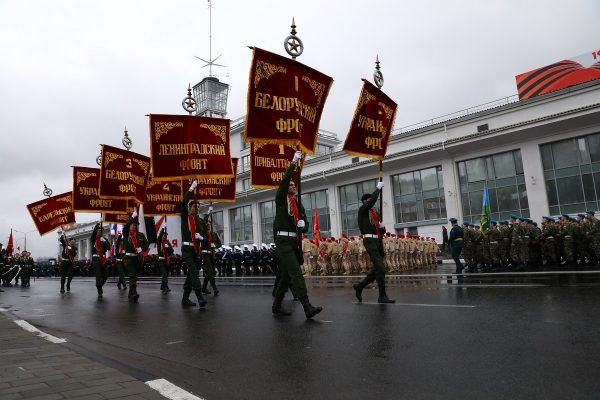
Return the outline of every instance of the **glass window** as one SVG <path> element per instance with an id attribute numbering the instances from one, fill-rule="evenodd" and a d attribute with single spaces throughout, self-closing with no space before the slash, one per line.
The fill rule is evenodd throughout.
<path id="1" fill-rule="evenodd" d="M 545 173 L 546 192 L 552 215 L 567 213 L 578 213 L 583 212 L 589 207 L 585 204 L 596 205 L 600 197 L 600 177 L 593 171 L 600 171 L 600 133 L 587 136 L 546 144 L 540 146 Z M 553 163 L 549 159 L 551 154 Z"/>
<path id="2" fill-rule="evenodd" d="M 359 231 L 357 217 L 357 211 L 362 203 L 360 199 L 364 193 L 372 193 L 375 189 L 377 180 L 371 180 L 359 183 L 342 186 L 339 189 L 341 202 L 340 205 L 340 210 L 342 226 L 342 232 L 347 234 L 349 236 L 356 236 L 360 233 Z M 375 205 L 374 209 L 378 210 L 378 205 Z"/>
<path id="3" fill-rule="evenodd" d="M 223 215 L 223 211 L 217 211 L 219 212 L 214 212 L 212 213 L 213 223 L 213 231 L 217 233 L 221 242 L 224 243 L 224 232 Z"/>
<path id="4" fill-rule="evenodd" d="M 244 156 L 242 156 L 240 161 L 239 164 L 239 171 L 240 173 L 247 172 L 250 170 L 250 156 L 248 155 Z"/>
<path id="5" fill-rule="evenodd" d="M 524 214 L 528 208 L 527 194 L 524 183 L 522 162 L 520 151 L 515 150 L 472 160 L 458 162 L 458 169 L 466 171 L 463 176 L 459 175 L 463 213 L 466 219 L 479 221 L 483 205 L 483 188 L 487 184 L 490 201 L 490 207 L 493 215 L 500 217 L 512 213 Z"/>
<path id="6" fill-rule="evenodd" d="M 316 191 L 318 192 L 304 193 L 302 195 L 302 205 L 305 209 L 309 224 L 309 231 L 306 235 L 311 238 L 314 238 L 313 227 L 315 214 L 318 210 L 319 233 L 320 232 L 322 237 L 326 237 L 331 236 L 331 232 L 330 217 L 327 196 L 327 190 Z"/>
<path id="7" fill-rule="evenodd" d="M 230 230 L 231 242 L 235 243 L 242 242 L 249 242 L 253 240 L 252 211 L 250 205 L 230 209 Z"/>
<path id="8" fill-rule="evenodd" d="M 262 243 L 269 243 L 274 242 L 273 231 L 273 225 L 275 214 L 275 203 L 274 200 L 260 203 L 261 230 Z"/>
<path id="9" fill-rule="evenodd" d="M 427 220 L 437 219 L 446 217 L 443 182 L 440 178 L 442 174 L 441 166 L 400 174 L 392 176 L 392 183 L 396 222 L 405 223 Z"/>

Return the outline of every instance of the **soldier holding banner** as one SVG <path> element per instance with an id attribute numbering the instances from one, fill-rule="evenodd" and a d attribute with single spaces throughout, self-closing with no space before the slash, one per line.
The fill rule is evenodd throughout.
<path id="1" fill-rule="evenodd" d="M 107 270 L 105 253 L 111 248 L 107 240 L 103 235 L 103 227 L 101 221 L 94 226 L 94 228 L 90 240 L 91 243 L 92 263 L 95 275 L 98 299 L 102 299 L 103 295 L 103 287 L 108 277 L 108 270 Z"/>
<path id="2" fill-rule="evenodd" d="M 170 288 L 168 286 L 168 274 L 170 262 L 170 258 L 174 255 L 174 251 L 168 239 L 168 234 L 165 227 L 163 227 L 160 232 L 157 241 L 158 262 L 161 275 L 161 285 L 160 290 L 164 293 L 170 292 Z"/>
<path id="3" fill-rule="evenodd" d="M 184 284 L 184 291 L 182 301 L 182 307 L 197 306 L 189 297 L 193 289 L 196 295 L 201 308 L 205 307 L 207 303 L 202 294 L 199 276 L 200 262 L 200 241 L 204 239 L 200 232 L 206 232 L 206 228 L 203 220 L 198 217 L 198 209 L 199 205 L 197 201 L 190 201 L 192 195 L 197 186 L 197 181 L 194 180 L 189 189 L 183 196 L 181 212 L 182 257 L 187 269 L 186 278 Z"/>
<path id="4" fill-rule="evenodd" d="M 61 279 L 61 287 L 60 292 L 65 294 L 65 282 L 66 280 L 66 291 L 70 293 L 70 285 L 73 277 L 74 269 L 74 261 L 77 254 L 77 249 L 75 246 L 75 240 L 73 239 L 67 240 L 65 233 L 59 237 L 59 241 L 63 248 L 61 255 L 60 273 Z"/>
<path id="5" fill-rule="evenodd" d="M 311 318 L 322 311 L 322 307 L 313 307 L 308 299 L 306 284 L 300 267 L 302 255 L 298 242 L 298 231 L 305 233 L 308 229 L 307 219 L 303 206 L 297 204 L 293 196 L 296 192 L 296 185 L 291 180 L 293 172 L 302 157 L 301 151 L 296 151 L 293 158 L 284 175 L 276 194 L 275 202 L 276 210 L 274 225 L 274 231 L 276 246 L 275 255 L 280 271 L 281 278 L 276 288 L 272 311 L 276 315 L 291 315 L 291 312 L 282 307 L 282 301 L 288 289 L 293 286 L 295 294 L 299 299 L 303 306 L 307 320 Z"/>
<path id="6" fill-rule="evenodd" d="M 138 231 L 137 211 L 134 211 L 131 217 L 123 229 L 124 247 L 125 248 L 126 262 L 125 266 L 129 277 L 129 287 L 128 298 L 133 302 L 137 302 L 140 296 L 137 291 L 137 277 L 142 268 L 142 264 L 141 259 L 143 251 L 147 251 L 149 247 L 148 242 L 144 234 Z"/>
<path id="7" fill-rule="evenodd" d="M 212 206 L 210 206 L 207 214 L 204 219 L 204 226 L 205 232 L 201 233 L 204 238 L 201 242 L 202 265 L 204 274 L 204 278 L 202 290 L 203 294 L 212 294 L 208 289 L 209 282 L 213 290 L 214 296 L 218 296 L 219 291 L 216 286 L 215 277 L 215 251 L 222 246 L 218 235 L 212 231 Z"/>
<path id="8" fill-rule="evenodd" d="M 116 245 L 116 266 L 118 277 L 118 282 L 117 286 L 119 290 L 126 290 L 127 286 L 125 276 L 125 270 L 126 258 L 123 238 L 123 234 L 121 232 L 117 238 Z"/>

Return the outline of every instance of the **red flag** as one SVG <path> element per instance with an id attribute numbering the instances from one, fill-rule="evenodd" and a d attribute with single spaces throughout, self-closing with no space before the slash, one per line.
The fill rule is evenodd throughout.
<path id="1" fill-rule="evenodd" d="M 317 246 L 319 246 L 321 238 L 320 239 L 319 219 L 318 209 L 315 208 L 314 212 L 313 225 L 313 233 L 316 243 Z"/>
<path id="2" fill-rule="evenodd" d="M 13 252 L 13 239 L 12 228 L 11 231 L 6 249 L 6 256 L 11 256 Z"/>
<path id="3" fill-rule="evenodd" d="M 20 246 L 17 246 L 17 251 L 20 252 Z"/>

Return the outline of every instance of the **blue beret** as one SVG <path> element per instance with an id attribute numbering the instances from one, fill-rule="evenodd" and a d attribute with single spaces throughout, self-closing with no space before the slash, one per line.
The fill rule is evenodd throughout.
<path id="1" fill-rule="evenodd" d="M 465 225 L 469 226 L 471 224 L 467 221 L 463 221 L 463 225 Z"/>
<path id="2" fill-rule="evenodd" d="M 538 223 L 534 221 L 533 224 L 534 226 L 538 226 Z"/>
<path id="3" fill-rule="evenodd" d="M 473 224 L 469 224 L 469 227 L 473 228 L 476 226 Z"/>
<path id="4" fill-rule="evenodd" d="M 511 215 L 510 216 L 511 219 L 515 219 L 515 220 L 520 218 L 516 215 L 513 214 Z"/>
<path id="5" fill-rule="evenodd" d="M 588 214 L 595 215 L 595 211 L 593 210 L 587 210 L 586 213 Z"/>
<path id="6" fill-rule="evenodd" d="M 478 225 L 474 225 L 475 228 L 480 228 L 480 226 Z"/>
<path id="7" fill-rule="evenodd" d="M 576 215 L 582 218 L 584 218 L 587 216 L 583 213 L 579 213 Z"/>
<path id="8" fill-rule="evenodd" d="M 561 216 L 567 218 L 568 219 L 571 217 L 567 214 L 563 213 L 562 215 L 561 213 Z"/>
<path id="9" fill-rule="evenodd" d="M 520 217 L 517 219 L 521 222 L 525 222 L 526 219 L 522 217 Z"/>
<path id="10" fill-rule="evenodd" d="M 497 225 L 497 221 L 493 220 L 488 221 L 490 222 L 488 223 L 493 224 Z"/>

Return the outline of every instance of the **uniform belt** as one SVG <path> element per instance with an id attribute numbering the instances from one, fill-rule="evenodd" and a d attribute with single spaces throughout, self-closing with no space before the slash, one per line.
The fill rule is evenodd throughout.
<path id="1" fill-rule="evenodd" d="M 553 236 L 550 236 L 546 237 L 546 239 L 554 239 L 554 237 Z"/>
<path id="2" fill-rule="evenodd" d="M 363 238 L 378 238 L 378 235 L 376 234 L 365 234 L 364 233 Z"/>
<path id="3" fill-rule="evenodd" d="M 529 235 L 525 235 L 524 238 L 530 238 L 530 236 Z"/>
<path id="4" fill-rule="evenodd" d="M 488 243 L 492 244 L 496 244 L 499 242 L 495 241 L 491 241 Z"/>
<path id="5" fill-rule="evenodd" d="M 567 238 L 571 238 L 573 236 L 570 235 L 566 235 L 563 237 Z"/>
<path id="6" fill-rule="evenodd" d="M 193 242 L 183 242 L 181 243 L 185 246 L 194 246 Z"/>
<path id="7" fill-rule="evenodd" d="M 278 231 L 277 234 L 279 236 L 296 237 L 297 237 L 297 233 L 295 232 Z"/>
<path id="8" fill-rule="evenodd" d="M 456 239 L 452 239 L 455 240 L 463 240 L 463 238 L 454 238 Z"/>
<path id="9" fill-rule="evenodd" d="M 166 258 L 164 257 L 159 256 L 158 258 L 159 260 L 163 260 Z"/>
<path id="10" fill-rule="evenodd" d="M 212 252 L 209 250 L 201 250 L 202 254 L 203 253 L 211 254 Z"/>
<path id="11" fill-rule="evenodd" d="M 126 257 L 127 256 L 137 257 L 139 255 L 135 253 L 125 253 Z"/>
<path id="12" fill-rule="evenodd" d="M 504 238 L 501 240 L 510 241 L 510 238 Z"/>
<path id="13" fill-rule="evenodd" d="M 101 257 L 99 255 L 95 254 L 93 254 L 92 257 L 92 258 L 96 257 L 95 258 Z"/>

